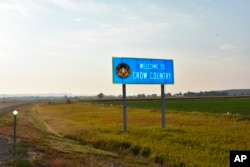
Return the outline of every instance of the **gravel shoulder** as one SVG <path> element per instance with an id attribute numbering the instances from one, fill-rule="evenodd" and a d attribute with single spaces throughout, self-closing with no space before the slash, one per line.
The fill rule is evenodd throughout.
<path id="1" fill-rule="evenodd" d="M 0 166 L 2 166 L 5 162 L 9 161 L 13 158 L 12 153 L 12 145 L 8 140 L 7 138 L 1 135 L 0 136 Z"/>

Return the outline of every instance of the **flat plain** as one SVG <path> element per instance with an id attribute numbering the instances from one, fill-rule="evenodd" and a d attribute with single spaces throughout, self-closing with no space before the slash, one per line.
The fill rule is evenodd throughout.
<path id="1" fill-rule="evenodd" d="M 79 101 L 72 103 L 37 103 L 28 105 L 20 108 L 20 114 L 18 120 L 18 135 L 23 144 L 22 147 L 27 148 L 27 154 L 33 153 L 31 157 L 23 156 L 22 162 L 35 166 L 69 166 L 77 164 L 73 166 L 221 166 L 229 166 L 229 150 L 250 150 L 250 98 L 223 98 L 201 99 L 184 99 L 166 100 L 166 129 L 161 128 L 161 105 L 160 100 L 128 100 L 127 104 L 128 126 L 128 132 L 123 132 L 122 111 L 122 104 L 121 100 L 109 100 Z M 11 132 L 12 118 L 10 113 L 0 116 L 0 132 L 5 134 L 11 136 Z"/>

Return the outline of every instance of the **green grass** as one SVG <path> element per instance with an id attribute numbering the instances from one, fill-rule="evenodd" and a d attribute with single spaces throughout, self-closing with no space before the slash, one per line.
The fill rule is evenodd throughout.
<path id="1" fill-rule="evenodd" d="M 178 98 L 180 99 L 167 99 L 166 102 L 166 110 L 184 111 L 187 112 L 196 112 L 217 113 L 226 113 L 228 112 L 232 114 L 249 115 L 250 115 L 250 98 L 213 98 L 207 99 L 209 98 L 193 99 L 184 99 Z M 146 100 L 127 100 L 127 106 L 133 108 L 149 109 L 155 111 L 161 111 L 161 101 L 159 100 L 150 100 L 144 99 Z M 122 101 L 99 101 L 96 103 L 101 103 L 107 105 L 113 104 L 114 105 L 122 105 Z"/>

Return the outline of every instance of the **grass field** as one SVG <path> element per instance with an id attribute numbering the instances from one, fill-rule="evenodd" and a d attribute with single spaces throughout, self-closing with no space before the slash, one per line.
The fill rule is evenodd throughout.
<path id="1" fill-rule="evenodd" d="M 229 166 L 229 150 L 250 150 L 250 122 L 249 118 L 250 104 L 250 98 L 240 98 L 238 99 L 233 99 L 175 100 L 167 101 L 167 116 L 166 114 L 167 125 L 166 129 L 161 129 L 161 124 L 160 101 L 152 100 L 132 101 L 128 101 L 128 132 L 122 132 L 122 106 L 120 101 L 77 102 L 70 104 L 37 104 L 24 108 L 19 117 L 19 125 L 28 128 L 29 132 L 25 130 L 19 132 L 19 137 L 22 138 L 31 145 L 36 145 L 35 149 L 50 156 L 43 156 L 43 161 L 47 160 L 47 164 L 55 164 L 52 166 L 69 166 L 73 163 L 77 166 L 90 166 L 89 163 L 93 166 L 192 166 L 212 166 L 225 167 Z M 8 115 L 0 118 L 2 125 L 8 126 L 11 122 Z M 229 115 L 225 114 L 230 111 Z"/>
<path id="2" fill-rule="evenodd" d="M 229 113 L 234 114 L 246 115 L 250 115 L 250 98 L 202 98 L 194 99 L 196 98 L 184 99 L 171 99 L 171 98 L 166 101 L 166 104 L 167 110 L 181 111 L 194 112 L 216 113 L 221 114 L 229 112 Z M 134 108 L 149 109 L 154 110 L 156 111 L 161 110 L 161 101 L 156 99 L 157 100 L 149 100 L 145 99 L 139 100 L 132 99 L 134 100 L 128 100 L 127 103 L 128 106 Z M 121 102 L 117 101 L 100 101 L 96 103 L 99 103 L 107 105 L 113 104 L 114 105 L 122 105 Z"/>

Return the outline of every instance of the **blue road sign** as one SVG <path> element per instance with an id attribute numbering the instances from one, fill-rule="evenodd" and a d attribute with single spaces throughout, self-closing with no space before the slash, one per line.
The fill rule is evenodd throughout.
<path id="1" fill-rule="evenodd" d="M 173 64 L 173 60 L 150 59 L 138 58 L 125 58 L 113 57 L 112 60 L 113 79 L 113 83 L 122 84 L 174 84 L 174 75 Z"/>

